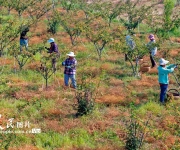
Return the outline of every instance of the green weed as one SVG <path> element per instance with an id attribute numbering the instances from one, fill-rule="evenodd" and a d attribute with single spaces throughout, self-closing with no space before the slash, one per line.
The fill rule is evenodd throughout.
<path id="1" fill-rule="evenodd" d="M 158 116 L 156 115 L 161 115 L 163 110 L 165 109 L 157 103 L 152 101 L 149 102 L 145 103 L 147 104 L 142 105 L 136 110 L 135 111 L 138 116 L 144 116 L 149 112 L 151 112 L 153 115 Z"/>

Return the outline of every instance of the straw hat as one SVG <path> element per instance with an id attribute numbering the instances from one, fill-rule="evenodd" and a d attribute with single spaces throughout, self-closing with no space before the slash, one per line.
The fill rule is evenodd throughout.
<path id="1" fill-rule="evenodd" d="M 74 52 L 70 52 L 66 55 L 73 57 L 77 55 L 74 55 Z"/>

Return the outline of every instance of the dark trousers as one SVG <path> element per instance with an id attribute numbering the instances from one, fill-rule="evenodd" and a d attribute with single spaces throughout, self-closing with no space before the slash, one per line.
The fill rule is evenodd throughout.
<path id="1" fill-rule="evenodd" d="M 56 58 L 53 58 L 52 61 L 52 67 L 55 72 L 56 70 Z"/>
<path id="2" fill-rule="evenodd" d="M 129 60 L 128 59 L 127 54 L 125 54 L 125 61 Z"/>
<path id="3" fill-rule="evenodd" d="M 154 59 L 154 55 L 153 57 L 150 53 L 150 57 L 152 68 L 157 65 L 156 64 L 156 63 Z"/>
<path id="4" fill-rule="evenodd" d="M 160 84 L 160 90 L 161 88 L 160 95 L 160 102 L 163 103 L 165 102 L 166 93 L 168 88 L 168 84 Z"/>

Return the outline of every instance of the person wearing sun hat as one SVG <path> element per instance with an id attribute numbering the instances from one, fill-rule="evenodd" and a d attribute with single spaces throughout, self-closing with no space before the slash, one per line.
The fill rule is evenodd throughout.
<path id="1" fill-rule="evenodd" d="M 157 53 L 157 47 L 155 45 L 155 36 L 152 34 L 151 33 L 148 37 L 150 41 L 148 42 L 147 46 L 150 52 L 149 51 L 150 55 L 150 61 L 151 59 L 152 68 L 156 66 L 156 62 L 155 62 L 154 58 Z"/>
<path id="2" fill-rule="evenodd" d="M 157 69 L 158 69 L 158 79 L 160 86 L 160 102 L 163 103 L 165 102 L 165 98 L 168 87 L 169 81 L 168 74 L 173 72 L 175 70 L 173 69 L 177 67 L 176 66 L 175 64 L 171 64 L 167 66 L 166 65 L 170 62 L 168 61 L 163 58 L 162 58 L 160 59 L 159 60 L 159 65 Z"/>
<path id="3" fill-rule="evenodd" d="M 54 53 L 56 54 L 56 57 L 52 58 L 52 66 L 55 72 L 56 70 L 56 65 L 57 59 L 60 55 L 57 44 L 55 42 L 54 38 L 50 38 L 47 42 L 50 44 L 50 48 L 44 47 L 49 51 L 47 52 L 51 54 Z"/>
<path id="4" fill-rule="evenodd" d="M 68 58 L 63 62 L 62 61 L 62 65 L 65 66 L 64 75 L 64 82 L 65 86 L 69 86 L 69 79 L 71 79 L 72 84 L 73 88 L 77 89 L 75 88 L 77 87 L 76 83 L 76 79 L 75 74 L 76 76 L 76 70 L 77 60 L 75 58 L 76 55 L 74 55 L 74 52 L 70 52 L 67 54 Z"/>

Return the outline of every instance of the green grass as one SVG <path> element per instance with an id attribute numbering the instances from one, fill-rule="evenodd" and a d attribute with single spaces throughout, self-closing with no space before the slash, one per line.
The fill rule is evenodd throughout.
<path id="1" fill-rule="evenodd" d="M 47 37 L 54 37 L 57 42 L 59 49 L 61 53 L 61 57 L 58 61 L 58 69 L 55 75 L 51 77 L 48 81 L 49 88 L 45 90 L 40 87 L 45 83 L 42 76 L 37 71 L 26 68 L 31 62 L 29 60 L 22 70 L 16 70 L 12 68 L 15 62 L 14 58 L 7 53 L 9 49 L 5 49 L 3 57 L 13 60 L 13 64 L 9 65 L 1 66 L 0 71 L 0 113 L 4 119 L 15 118 L 15 121 L 29 121 L 32 127 L 36 127 L 42 130 L 42 134 L 8 134 L 0 135 L 0 149 L 5 149 L 6 144 L 15 149 L 22 148 L 26 145 L 34 146 L 42 150 L 71 149 L 122 149 L 125 144 L 125 137 L 120 137 L 120 133 L 127 133 L 127 122 L 131 119 L 131 115 L 135 115 L 136 119 L 142 121 L 150 119 L 147 129 L 147 137 L 152 137 L 157 140 L 153 143 L 145 143 L 144 149 L 151 149 L 155 144 L 160 150 L 160 146 L 156 142 L 164 144 L 167 136 L 171 136 L 180 137 L 179 120 L 180 109 L 178 101 L 172 101 L 166 106 L 159 105 L 159 85 L 155 85 L 151 87 L 143 88 L 141 86 L 142 91 L 135 90 L 140 87 L 132 87 L 134 81 L 142 82 L 132 75 L 132 70 L 128 62 L 124 62 L 124 54 L 119 50 L 110 49 L 113 47 L 107 45 L 102 53 L 102 61 L 98 61 L 98 57 L 97 52 L 93 44 L 89 42 L 80 42 L 74 47 L 70 44 L 63 43 L 60 38 L 69 38 L 68 33 L 63 37 L 58 37 L 65 34 L 64 30 L 60 25 L 58 28 L 58 34 L 52 35 L 47 33 Z M 100 90 L 96 98 L 99 99 L 103 96 L 120 94 L 125 95 L 126 104 L 96 104 L 92 113 L 78 118 L 75 117 L 76 110 L 73 109 L 73 105 L 76 99 L 74 90 L 70 89 L 65 90 L 61 83 L 63 79 L 63 68 L 61 64 L 67 57 L 68 51 L 75 51 L 76 58 L 78 62 L 77 71 L 77 80 L 80 84 L 82 74 L 87 68 L 87 79 L 92 80 L 96 85 L 101 78 L 102 82 L 98 90 Z M 147 36 L 152 30 L 145 24 L 141 23 L 135 31 L 143 34 L 143 37 Z M 161 123 L 169 116 L 173 116 L 175 121 L 169 123 L 164 128 Z M 180 37 L 180 30 L 176 29 L 168 35 L 172 37 Z M 32 94 L 32 100 L 25 97 L 12 96 L 14 94 L 22 94 Z M 39 51 L 34 57 L 33 62 L 40 61 L 42 55 Z M 167 148 L 175 150 L 179 148 L 179 143 L 175 142 L 173 146 Z M 3 14 L 0 19 L 7 20 L 12 19 L 12 15 L 7 16 Z M 117 85 L 110 84 L 112 79 L 121 80 Z M 50 46 L 45 40 L 46 43 L 35 45 L 35 47 L 39 47 Z M 117 20 L 113 20 L 112 26 L 121 27 Z M 171 49 L 179 46 L 165 43 L 164 43 L 164 47 L 170 46 Z M 35 33 L 31 30 L 28 35 L 35 35 L 40 36 L 41 32 Z M 83 46 L 88 50 L 84 51 L 78 51 L 78 46 Z M 148 73 L 144 75 L 153 78 L 158 75 Z M 104 64 L 108 66 L 102 72 L 100 69 Z M 135 103 L 136 99 L 140 100 L 140 104 Z M 44 25 L 47 25 L 47 20 L 43 21 Z M 83 34 L 78 39 L 85 38 Z M 92 69 L 97 68 L 97 72 Z M 94 77 L 90 76 L 94 73 Z M 124 29 L 123 34 L 126 32 Z"/>
<path id="2" fill-rule="evenodd" d="M 135 111 L 138 116 L 143 117 L 141 116 L 145 116 L 149 113 L 147 112 L 150 112 L 154 115 L 156 116 L 161 115 L 163 114 L 164 108 L 165 107 L 161 106 L 156 102 L 151 101 L 149 102 L 148 102 L 141 106 Z"/>
<path id="3" fill-rule="evenodd" d="M 172 37 L 180 37 L 180 27 L 173 30 L 173 31 L 168 34 Z"/>
<path id="4" fill-rule="evenodd" d="M 93 136 L 90 135 L 86 130 L 82 129 L 75 129 L 71 130 L 67 133 L 63 134 L 52 132 L 51 131 L 47 133 L 37 134 L 35 137 L 35 142 L 38 147 L 47 149 L 52 150 L 55 148 L 64 147 L 70 147 L 75 146 L 79 148 L 81 147 L 85 147 L 94 148 L 94 142 Z"/>

